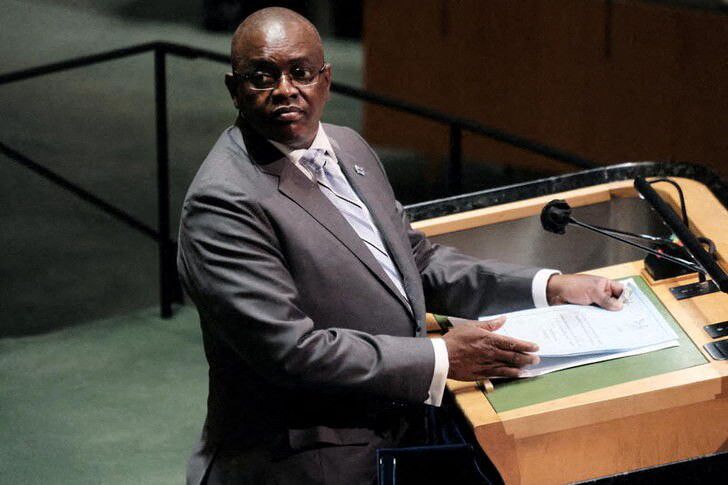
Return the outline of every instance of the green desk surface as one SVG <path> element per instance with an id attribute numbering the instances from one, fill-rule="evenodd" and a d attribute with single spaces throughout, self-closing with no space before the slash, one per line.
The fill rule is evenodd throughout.
<path id="1" fill-rule="evenodd" d="M 615 359 L 563 370 L 537 377 L 499 382 L 495 382 L 495 390 L 486 396 L 497 413 L 540 403 L 626 382 L 682 369 L 707 363 L 706 359 L 659 300 L 641 277 L 635 275 L 634 281 L 642 289 L 673 328 L 679 337 L 679 346 L 639 355 Z"/>

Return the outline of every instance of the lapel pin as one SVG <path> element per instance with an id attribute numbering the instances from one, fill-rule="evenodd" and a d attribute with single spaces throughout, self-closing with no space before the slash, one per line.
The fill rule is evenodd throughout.
<path id="1" fill-rule="evenodd" d="M 360 166 L 355 164 L 354 167 L 356 173 L 361 176 L 365 176 L 366 175 L 366 171 Z"/>

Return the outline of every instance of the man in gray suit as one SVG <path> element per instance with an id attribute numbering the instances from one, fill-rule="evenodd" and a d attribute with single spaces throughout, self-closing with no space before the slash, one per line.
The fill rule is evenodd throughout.
<path id="1" fill-rule="evenodd" d="M 458 326 L 440 339 L 426 339 L 425 310 L 470 318 L 552 302 L 596 303 L 616 310 L 621 286 L 609 280 L 476 260 L 432 243 L 411 228 L 375 153 L 358 134 L 347 128 L 319 123 L 331 84 L 331 66 L 325 62 L 320 37 L 309 21 L 286 9 L 271 8 L 254 13 L 240 25 L 232 41 L 232 71 L 225 80 L 239 114 L 236 124 L 225 131 L 203 163 L 185 198 L 180 230 L 178 267 L 183 283 L 199 310 L 210 381 L 207 418 L 199 445 L 188 464 L 188 483 L 372 483 L 376 479 L 375 449 L 424 442 L 424 406 L 440 404 L 446 379 L 474 380 L 492 376 L 517 376 L 521 367 L 537 362 L 536 345 L 492 333 L 504 320 Z"/>

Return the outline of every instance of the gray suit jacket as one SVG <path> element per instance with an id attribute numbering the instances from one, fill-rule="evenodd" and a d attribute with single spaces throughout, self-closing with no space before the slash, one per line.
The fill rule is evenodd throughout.
<path id="1" fill-rule="evenodd" d="M 403 278 L 410 305 L 406 303 L 383 270 L 339 212 L 309 179 L 275 148 L 243 125 L 226 129 L 206 159 L 190 187 L 184 203 L 179 238 L 178 269 L 184 285 L 198 309 L 209 368 L 208 414 L 200 445 L 192 459 L 188 479 L 192 484 L 200 480 L 219 447 L 251 449 L 284 437 L 290 450 L 319 444 L 340 445 L 370 442 L 379 411 L 398 403 L 421 403 L 426 399 L 434 367 L 434 351 L 425 337 L 425 301 L 429 311 L 467 317 L 531 306 L 531 281 L 537 269 L 476 260 L 435 244 L 411 228 L 375 153 L 357 133 L 345 127 L 324 125 L 342 169 L 360 198 L 366 203 Z M 354 171 L 354 163 L 365 169 L 364 176 Z"/>

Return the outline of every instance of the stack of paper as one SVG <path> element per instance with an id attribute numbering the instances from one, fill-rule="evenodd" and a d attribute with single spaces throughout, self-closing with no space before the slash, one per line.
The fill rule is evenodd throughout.
<path id="1" fill-rule="evenodd" d="M 532 377 L 575 366 L 658 350 L 679 345 L 677 335 L 662 315 L 639 287 L 631 279 L 623 282 L 629 289 L 630 296 L 624 303 L 624 308 L 619 311 L 610 311 L 592 306 L 562 305 L 508 313 L 506 323 L 497 333 L 537 343 L 539 347 L 540 364 L 524 369 L 520 377 Z M 487 320 L 495 317 L 489 316 L 480 319 Z"/>

